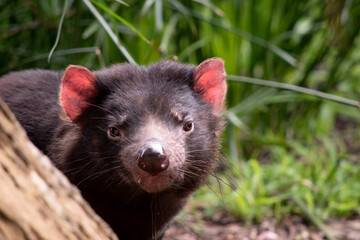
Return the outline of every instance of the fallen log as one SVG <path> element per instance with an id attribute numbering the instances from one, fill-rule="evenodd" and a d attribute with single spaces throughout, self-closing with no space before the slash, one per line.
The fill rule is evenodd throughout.
<path id="1" fill-rule="evenodd" d="M 37 149 L 30 141 L 27 137 L 25 132 L 9 109 L 0 98 L 0 239 L 9 240 L 54 240 L 70 240 L 75 239 L 88 240 L 95 239 L 108 240 L 117 238 L 109 226 L 94 212 L 86 201 L 82 197 L 78 189 L 70 183 L 64 175 L 52 164 L 50 160 Z"/>

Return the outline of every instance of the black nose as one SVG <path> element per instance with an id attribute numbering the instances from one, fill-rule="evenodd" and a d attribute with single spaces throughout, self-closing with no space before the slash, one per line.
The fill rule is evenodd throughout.
<path id="1" fill-rule="evenodd" d="M 140 168 L 145 171 L 153 175 L 156 175 L 161 172 L 166 170 L 169 166 L 169 160 L 165 153 L 163 149 L 161 147 L 161 150 L 152 148 L 153 147 L 148 147 L 144 149 L 139 153 L 139 154 L 137 163 L 139 167 Z"/>

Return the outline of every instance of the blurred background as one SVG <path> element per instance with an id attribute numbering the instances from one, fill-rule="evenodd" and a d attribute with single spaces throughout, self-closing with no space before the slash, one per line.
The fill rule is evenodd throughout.
<path id="1" fill-rule="evenodd" d="M 198 64 L 205 59 L 216 56 L 225 60 L 225 65 L 229 78 L 228 111 L 224 114 L 228 123 L 223 139 L 223 156 L 219 169 L 204 187 L 195 194 L 194 209 L 197 203 L 208 217 L 220 209 L 250 224 L 255 224 L 267 218 L 273 218 L 280 221 L 289 215 L 301 216 L 317 226 L 328 219 L 349 218 L 360 215 L 360 110 L 355 106 L 360 97 L 360 0 L 314 0 L 310 1 L 292 0 L 145 0 L 84 0 L 80 1 L 40 0 L 0 0 L 0 74 L 28 68 L 40 68 L 63 70 L 70 64 L 83 65 L 93 70 L 124 61 L 145 65 L 161 59 L 167 59 Z M 352 104 L 338 103 L 307 94 L 281 89 L 278 84 L 290 84 L 320 91 L 350 99 Z M 277 87 L 268 87 L 255 79 L 278 83 Z M 57 41 L 56 47 L 48 61 L 49 54 Z"/>

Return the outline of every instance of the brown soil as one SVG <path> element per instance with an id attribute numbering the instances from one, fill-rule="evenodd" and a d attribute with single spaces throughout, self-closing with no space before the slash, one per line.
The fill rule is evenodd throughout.
<path id="1" fill-rule="evenodd" d="M 203 218 L 199 219 L 196 216 L 188 214 L 182 214 L 175 220 L 167 231 L 163 240 L 293 240 L 320 240 L 327 239 L 321 231 L 307 222 L 303 219 L 297 216 L 290 216 L 285 218 L 282 222 L 278 223 L 273 219 L 267 219 L 257 225 L 248 226 L 244 223 L 222 213 L 217 213 L 211 218 Z M 345 219 L 329 220 L 326 224 L 328 230 L 333 237 L 338 240 L 360 240 L 360 216 L 350 219 Z"/>

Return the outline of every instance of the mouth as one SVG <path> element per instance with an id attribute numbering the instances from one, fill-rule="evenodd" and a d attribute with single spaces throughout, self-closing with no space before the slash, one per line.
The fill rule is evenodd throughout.
<path id="1" fill-rule="evenodd" d="M 175 153 L 173 148 L 167 147 L 164 149 L 161 144 L 161 148 L 154 144 L 150 145 L 149 144 L 141 151 L 133 151 L 131 147 L 124 155 L 130 156 L 126 159 L 122 160 L 124 167 L 131 176 L 126 177 L 131 183 L 136 185 L 148 193 L 159 193 L 179 185 L 179 183 L 183 181 L 184 175 L 184 171 L 181 170 L 183 167 L 185 160 L 185 154 L 178 149 Z M 166 165 L 163 168 L 162 164 Z"/>
<path id="2" fill-rule="evenodd" d="M 177 177 L 171 174 L 164 174 L 154 175 L 148 174 L 144 174 L 138 175 L 136 179 L 136 183 L 144 190 L 147 192 L 152 193 L 158 193 L 163 191 L 171 187 L 171 186 L 174 182 L 176 178 Z"/>

